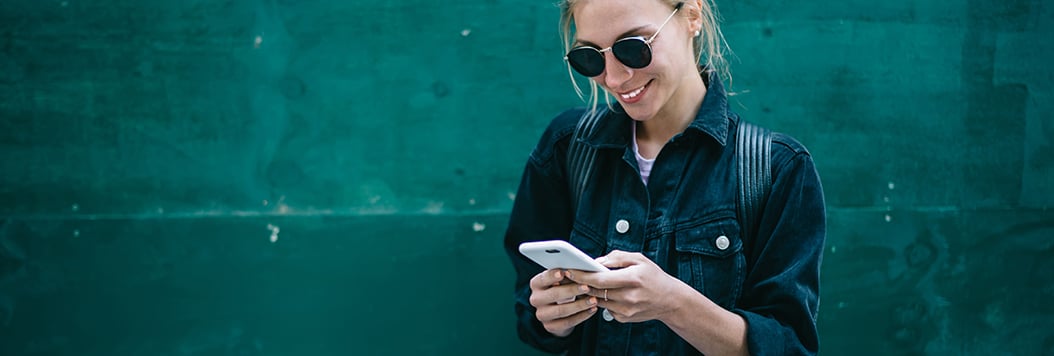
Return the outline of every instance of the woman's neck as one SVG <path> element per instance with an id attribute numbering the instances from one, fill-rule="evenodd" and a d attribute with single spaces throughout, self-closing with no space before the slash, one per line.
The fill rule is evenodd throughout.
<path id="1" fill-rule="evenodd" d="M 637 142 L 643 156 L 647 158 L 655 158 L 661 149 L 671 138 L 685 130 L 694 119 L 701 105 L 706 92 L 705 84 L 699 74 L 685 79 L 666 105 L 651 119 L 643 122 L 637 122 Z"/>

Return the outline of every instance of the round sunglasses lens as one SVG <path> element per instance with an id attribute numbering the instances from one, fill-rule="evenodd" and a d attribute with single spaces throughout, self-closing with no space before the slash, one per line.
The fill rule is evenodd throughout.
<path id="1" fill-rule="evenodd" d="M 648 66 L 652 59 L 652 53 L 649 45 L 641 38 L 628 38 L 617 42 L 613 45 L 612 52 L 618 60 L 627 66 L 633 68 L 643 68 Z"/>
<path id="2" fill-rule="evenodd" d="M 571 51 L 566 55 L 571 67 L 584 76 L 589 77 L 593 77 L 601 74 L 604 69 L 604 59 L 601 53 L 591 48 L 579 48 Z"/>

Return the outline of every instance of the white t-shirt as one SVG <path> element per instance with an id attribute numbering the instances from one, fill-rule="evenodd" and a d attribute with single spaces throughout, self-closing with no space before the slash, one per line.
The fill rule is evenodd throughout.
<path id="1" fill-rule="evenodd" d="M 637 143 L 636 126 L 637 126 L 635 121 L 632 126 L 633 140 L 633 148 L 640 172 L 641 177 L 645 185 L 647 185 L 650 174 L 655 161 L 655 159 L 647 159 L 642 156 L 639 152 L 639 147 Z"/>

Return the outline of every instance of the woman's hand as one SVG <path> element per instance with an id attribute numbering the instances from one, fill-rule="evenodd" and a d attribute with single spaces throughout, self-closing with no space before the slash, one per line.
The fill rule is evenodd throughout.
<path id="1" fill-rule="evenodd" d="M 618 322 L 640 322 L 650 320 L 663 320 L 677 311 L 679 307 L 679 293 L 690 292 L 697 293 L 694 289 L 664 271 L 651 260 L 639 253 L 630 253 L 616 250 L 596 260 L 602 264 L 615 270 L 607 272 L 576 272 L 568 277 L 575 282 L 590 286 L 589 294 L 596 297 L 600 307 L 606 308 Z"/>
<path id="2" fill-rule="evenodd" d="M 597 298 L 593 297 L 580 298 L 574 299 L 578 296 L 588 294 L 590 289 L 587 285 L 574 283 L 566 277 L 586 272 L 574 271 L 578 273 L 556 269 L 550 269 L 536 275 L 530 281 L 531 294 L 529 300 L 531 305 L 536 308 L 536 317 L 543 325 L 547 331 L 556 336 L 563 337 L 570 335 L 574 327 L 586 320 L 597 311 Z M 561 304 L 556 303 L 565 300 L 575 300 L 573 302 Z"/>

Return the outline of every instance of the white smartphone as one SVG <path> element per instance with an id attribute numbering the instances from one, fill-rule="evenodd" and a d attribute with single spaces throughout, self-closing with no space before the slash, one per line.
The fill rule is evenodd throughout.
<path id="1" fill-rule="evenodd" d="M 609 269 L 597 262 L 588 255 L 566 241 L 560 240 L 550 240 L 546 241 L 528 242 L 519 244 L 519 249 L 520 253 L 547 269 L 572 269 L 592 272 L 609 271 Z"/>
<path id="2" fill-rule="evenodd" d="M 519 249 L 520 253 L 547 269 L 572 269 L 593 272 L 609 271 L 609 269 L 597 262 L 592 258 L 568 242 L 561 240 L 550 240 L 546 241 L 528 242 L 519 244 Z M 569 297 L 571 298 L 557 301 L 556 304 L 565 304 L 575 301 L 577 297 Z M 607 309 L 603 312 L 607 315 Z"/>

